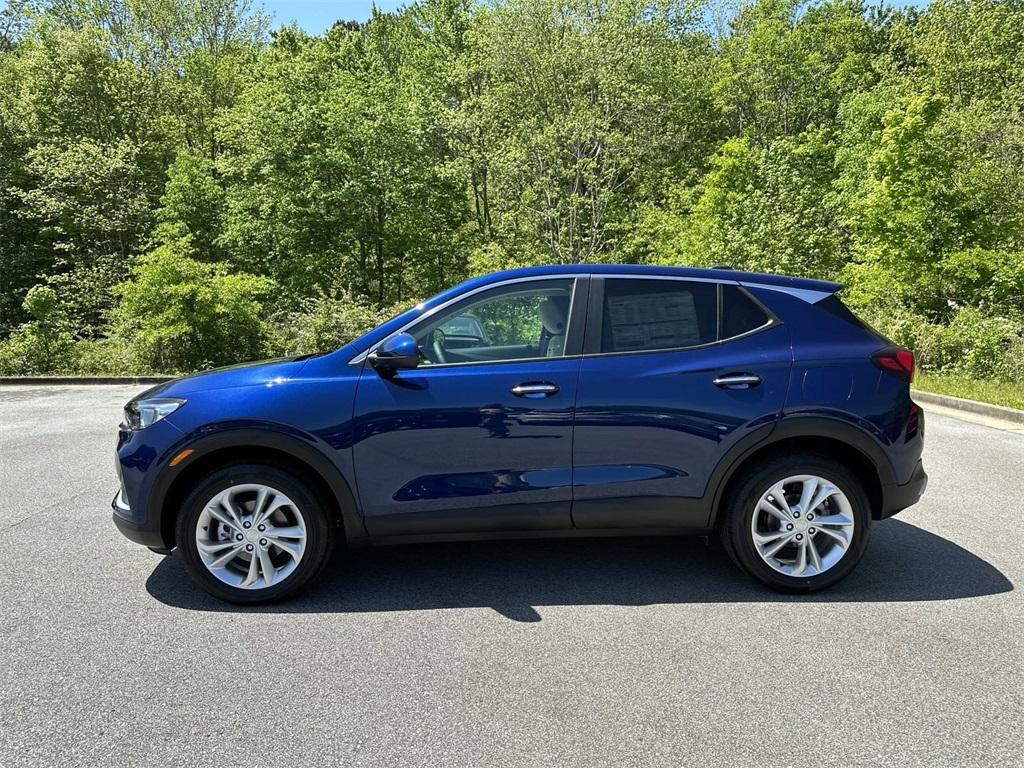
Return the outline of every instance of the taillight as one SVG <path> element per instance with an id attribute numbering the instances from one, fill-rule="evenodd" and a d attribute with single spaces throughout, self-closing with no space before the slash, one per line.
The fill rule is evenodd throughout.
<path id="1" fill-rule="evenodd" d="M 888 372 L 909 383 L 913 381 L 915 366 L 915 358 L 912 350 L 901 347 L 888 347 L 873 353 L 871 357 L 874 363 L 883 370 Z"/>

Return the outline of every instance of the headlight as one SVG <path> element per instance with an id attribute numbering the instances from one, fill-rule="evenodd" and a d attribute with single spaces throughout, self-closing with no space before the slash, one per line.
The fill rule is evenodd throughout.
<path id="1" fill-rule="evenodd" d="M 150 398 L 129 402 L 124 408 L 124 420 L 122 426 L 127 429 L 133 431 L 141 430 L 162 419 L 185 404 L 185 400 L 173 398 Z"/>

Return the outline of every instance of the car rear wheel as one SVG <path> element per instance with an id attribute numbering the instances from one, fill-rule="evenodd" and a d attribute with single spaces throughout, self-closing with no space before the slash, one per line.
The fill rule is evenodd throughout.
<path id="1" fill-rule="evenodd" d="M 871 516 L 869 501 L 861 483 L 844 465 L 827 457 L 814 454 L 796 454 L 759 465 L 744 478 L 727 500 L 721 535 L 726 549 L 738 565 L 759 580 L 776 589 L 792 592 L 809 592 L 831 586 L 849 574 L 861 559 L 867 546 Z"/>
<path id="2" fill-rule="evenodd" d="M 298 590 L 320 571 L 328 559 L 333 543 L 330 522 L 319 499 L 300 479 L 280 469 L 259 465 L 241 465 L 222 468 L 205 477 L 186 498 L 178 519 L 176 540 L 189 574 L 198 585 L 215 597 L 240 604 L 257 604 L 282 599 Z"/>

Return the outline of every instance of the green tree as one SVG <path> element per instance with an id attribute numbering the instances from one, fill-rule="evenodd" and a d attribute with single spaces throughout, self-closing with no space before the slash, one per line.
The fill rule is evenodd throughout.
<path id="1" fill-rule="evenodd" d="M 336 27 L 324 39 L 314 40 L 295 30 L 283 30 L 265 57 L 264 76 L 247 89 L 222 123 L 226 149 L 219 162 L 226 183 L 227 221 L 220 241 L 234 264 L 274 276 L 294 297 L 339 289 L 370 296 L 382 307 L 406 296 L 433 292 L 466 269 L 457 247 L 467 214 L 463 186 L 437 160 L 432 120 L 405 74 L 406 22 L 380 13 L 359 31 Z"/>
<path id="2" fill-rule="evenodd" d="M 732 139 L 725 144 L 713 160 L 713 168 L 703 181 L 702 192 L 688 217 L 679 246 L 684 261 L 701 265 L 722 264 L 753 271 L 776 271 L 835 279 L 843 258 L 837 224 L 840 213 L 830 189 L 834 176 L 834 144 L 828 131 L 811 130 L 797 136 L 778 138 L 760 146 L 745 138 Z"/>
<path id="3" fill-rule="evenodd" d="M 925 7 L 896 9 L 849 0 L 690 3 L 681 0 L 424 0 L 313 36 L 287 26 L 268 35 L 266 16 L 248 0 L 13 0 L 0 9 L 0 338 L 8 368 L 78 367 L 83 370 L 189 368 L 254 356 L 264 347 L 287 352 L 340 343 L 398 303 L 427 295 L 474 273 L 533 263 L 603 261 L 710 264 L 831 277 L 847 282 L 846 297 L 891 335 L 918 347 L 925 367 L 976 374 L 987 355 L 994 375 L 1011 378 L 1024 361 L 1024 0 L 935 0 Z M 204 292 L 208 282 L 238 298 L 236 306 Z M 57 303 L 45 322 L 36 313 L 44 295 Z M 247 342 L 228 345 L 222 326 Z M 162 290 L 178 298 L 164 308 Z"/>
<path id="4" fill-rule="evenodd" d="M 183 148 L 168 169 L 168 177 L 156 216 L 157 222 L 154 232 L 156 239 L 163 243 L 172 243 L 186 236 L 198 257 L 204 260 L 217 260 L 222 257 L 223 253 L 217 242 L 223 230 L 225 211 L 225 193 L 214 163 L 206 157 Z"/>
<path id="5" fill-rule="evenodd" d="M 112 316 L 114 334 L 126 340 L 144 364 L 152 370 L 171 373 L 184 372 L 260 357 L 264 353 L 266 333 L 265 307 L 276 286 L 269 278 L 242 273 L 231 273 L 224 263 L 202 263 L 186 254 L 187 242 L 160 247 L 140 258 L 131 271 L 131 279 L 117 286 L 120 302 Z"/>
<path id="6" fill-rule="evenodd" d="M 675 95 L 681 69 L 677 57 L 691 49 L 679 41 L 688 40 L 697 21 L 686 5 L 642 2 L 638 0 L 591 1 L 515 0 L 480 13 L 476 35 L 489 85 L 481 97 L 492 135 L 490 223 L 524 261 L 579 262 L 614 258 L 621 232 L 639 215 L 638 194 L 647 185 L 656 186 L 658 161 L 679 156 L 673 129 L 679 114 Z"/>
<path id="7" fill-rule="evenodd" d="M 876 37 L 864 14 L 864 6 L 856 0 L 831 0 L 816 6 L 798 0 L 760 0 L 742 7 L 733 23 L 733 33 L 724 40 L 719 79 L 714 88 L 720 106 L 728 117 L 733 133 L 761 140 L 800 133 L 810 126 L 828 127 L 835 123 L 840 104 L 845 97 L 870 86 L 874 79 L 871 62 L 876 50 Z"/>

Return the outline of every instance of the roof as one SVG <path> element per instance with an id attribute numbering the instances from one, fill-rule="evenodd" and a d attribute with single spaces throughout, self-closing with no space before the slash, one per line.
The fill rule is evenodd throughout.
<path id="1" fill-rule="evenodd" d="M 756 273 L 722 268 L 714 269 L 652 265 L 594 263 L 596 264 L 565 264 L 518 268 L 484 275 L 467 281 L 457 288 L 461 291 L 468 287 L 506 280 L 510 278 L 585 273 L 597 275 L 637 274 L 718 280 L 742 283 L 746 285 L 760 285 L 800 291 L 834 293 L 842 287 L 839 283 L 829 281 L 776 274 Z"/>

